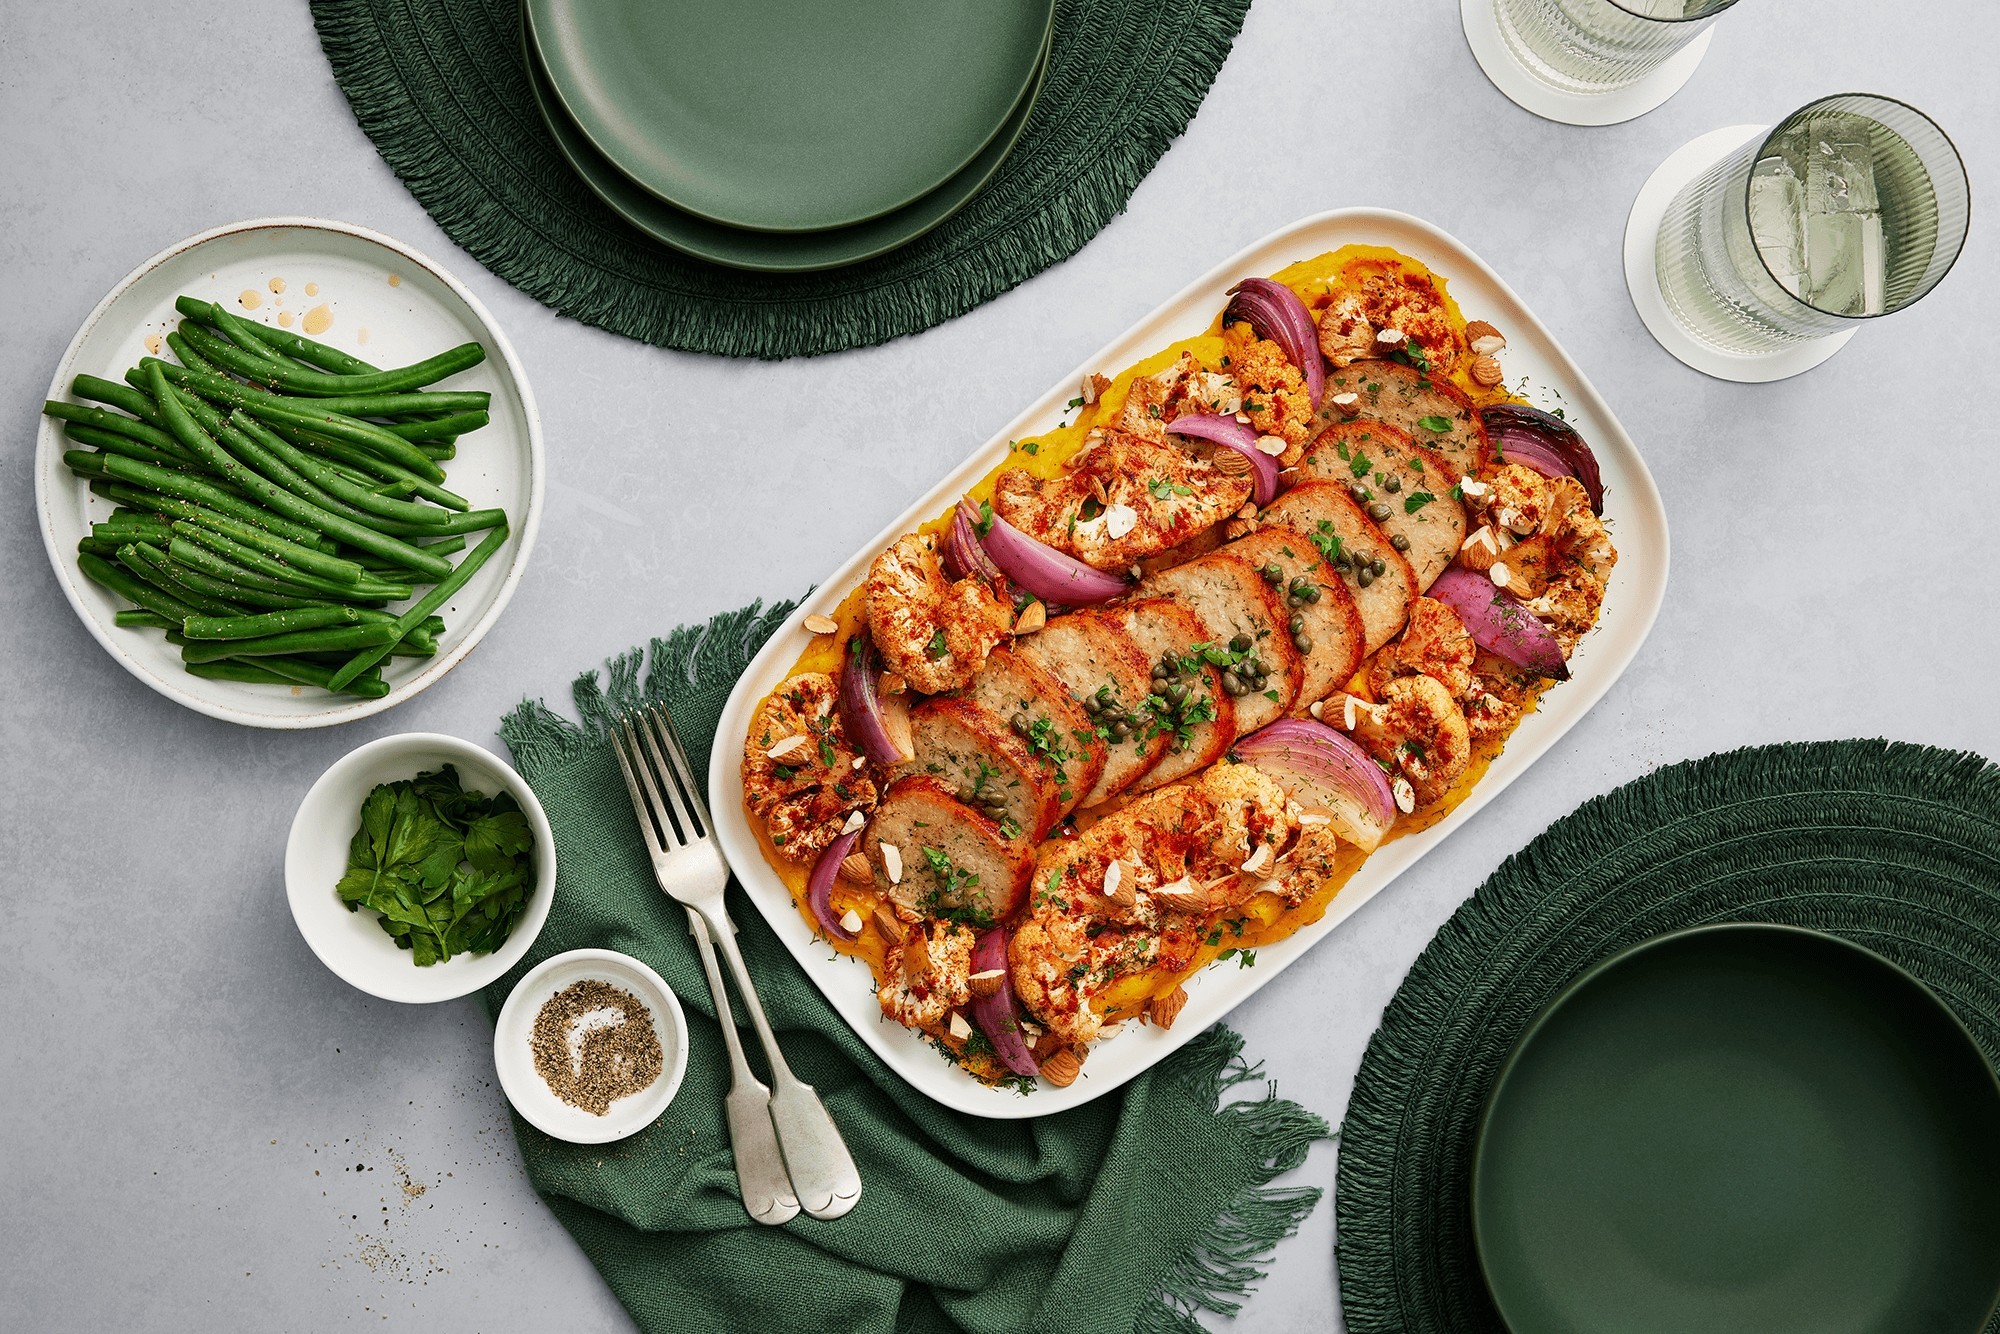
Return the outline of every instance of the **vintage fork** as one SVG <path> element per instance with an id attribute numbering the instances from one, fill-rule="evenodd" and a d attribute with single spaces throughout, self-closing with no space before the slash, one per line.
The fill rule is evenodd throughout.
<path id="1" fill-rule="evenodd" d="M 662 890 L 700 917 L 711 945 L 722 954 L 734 976 L 772 1074 L 768 1111 L 799 1208 L 816 1219 L 837 1219 L 853 1208 L 861 1193 L 860 1176 L 834 1122 L 812 1087 L 798 1080 L 786 1064 L 739 951 L 726 912 L 723 892 L 729 876 L 729 865 L 711 836 L 713 825 L 669 716 L 656 706 L 621 715 L 614 737 L 625 779 Z M 725 1000 L 717 1003 L 726 1034 L 734 1028 Z M 737 1092 L 731 1092 L 732 1136 L 736 1135 Z M 742 1100 L 748 1110 L 759 1090 L 750 1088 Z M 743 1155 L 739 1147 L 739 1183 L 742 1179 Z M 749 1071 L 738 1070 L 739 1083 Z"/>

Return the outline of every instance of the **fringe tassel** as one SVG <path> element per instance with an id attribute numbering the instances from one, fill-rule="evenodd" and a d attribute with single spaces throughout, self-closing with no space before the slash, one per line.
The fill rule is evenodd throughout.
<path id="1" fill-rule="evenodd" d="M 1140 181 L 1194 116 L 1242 26 L 1249 0 L 1059 0 L 1051 67 L 1024 137 L 991 182 L 965 209 L 927 236 L 876 260 L 818 274 L 768 275 L 721 268 L 672 252 L 623 223 L 575 178 L 541 122 L 521 64 L 518 7 L 512 0 L 311 0 L 323 50 L 363 129 L 401 180 L 453 240 L 502 278 L 565 315 L 634 339 L 695 352 L 768 359 L 815 355 L 885 342 L 952 319 L 1075 253 L 1123 209 Z"/>

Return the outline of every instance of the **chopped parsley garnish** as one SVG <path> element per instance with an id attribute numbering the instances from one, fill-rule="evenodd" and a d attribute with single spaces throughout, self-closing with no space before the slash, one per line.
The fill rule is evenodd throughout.
<path id="1" fill-rule="evenodd" d="M 1153 478 L 1147 481 L 1147 489 L 1154 499 L 1164 501 L 1176 495 L 1192 495 L 1192 488 L 1174 483 L 1167 479 Z"/>
<path id="2" fill-rule="evenodd" d="M 1029 441 L 1021 446 L 1022 450 L 1032 455 L 1038 455 L 1039 449 L 1039 442 L 1035 441 Z"/>
<path id="3" fill-rule="evenodd" d="M 1338 534 L 1334 532 L 1330 520 L 1320 520 L 1317 531 L 1308 535 L 1309 539 L 1327 562 L 1337 564 L 1342 550 L 1342 541 Z"/>
<path id="4" fill-rule="evenodd" d="M 1085 405 L 1083 397 L 1079 396 L 1071 399 L 1067 402 L 1066 407 L 1072 409 Z"/>
<path id="5" fill-rule="evenodd" d="M 973 525 L 977 534 L 982 537 L 989 534 L 993 526 L 995 519 L 990 503 L 982 500 L 979 507 L 980 518 Z"/>
<path id="6" fill-rule="evenodd" d="M 1366 478 L 1373 467 L 1372 462 L 1363 454 L 1357 452 L 1350 461 L 1350 468 L 1353 475 L 1357 480 Z"/>
<path id="7" fill-rule="evenodd" d="M 1418 424 L 1423 429 L 1434 432 L 1441 433 L 1450 431 L 1452 427 L 1451 421 L 1448 417 L 1440 415 L 1430 415 L 1419 419 Z"/>
<path id="8" fill-rule="evenodd" d="M 1425 505 L 1435 500 L 1435 496 L 1426 492 L 1419 491 L 1411 494 L 1404 499 L 1404 509 L 1406 514 L 1414 514 Z"/>
<path id="9" fill-rule="evenodd" d="M 933 660 L 941 659 L 948 651 L 948 646 L 943 628 L 939 627 L 934 632 L 925 649 L 927 657 Z"/>

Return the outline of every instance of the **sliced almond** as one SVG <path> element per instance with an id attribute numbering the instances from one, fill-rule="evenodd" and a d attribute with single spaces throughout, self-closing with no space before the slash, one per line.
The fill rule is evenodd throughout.
<path id="1" fill-rule="evenodd" d="M 1512 574 L 1507 564 L 1503 561 L 1496 561 L 1487 571 L 1489 577 L 1495 586 L 1503 590 L 1507 589 L 1513 581 Z"/>
<path id="2" fill-rule="evenodd" d="M 1066 1087 L 1072 1084 L 1080 1074 L 1081 1062 L 1070 1047 L 1063 1046 L 1052 1053 L 1040 1063 L 1040 1074 L 1056 1087 Z"/>
<path id="3" fill-rule="evenodd" d="M 929 939 L 922 931 L 911 932 L 904 944 L 902 967 L 904 974 L 912 980 L 921 979 L 928 974 L 930 968 Z"/>
<path id="4" fill-rule="evenodd" d="M 1162 886 L 1152 892 L 1153 900 L 1169 910 L 1184 912 L 1205 912 L 1209 906 L 1209 897 L 1203 889 L 1194 885 L 1188 877 L 1183 876 L 1177 880 Z"/>
<path id="5" fill-rule="evenodd" d="M 1404 814 L 1411 813 L 1415 808 L 1414 789 L 1407 779 L 1398 775 L 1392 781 L 1391 785 L 1396 807 Z"/>
<path id="6" fill-rule="evenodd" d="M 1358 415 L 1362 406 L 1359 394 L 1353 391 L 1348 391 L 1330 396 L 1327 401 L 1341 416 L 1350 418 Z"/>
<path id="7" fill-rule="evenodd" d="M 1254 875 L 1261 871 L 1269 864 L 1271 857 L 1271 849 L 1269 844 L 1259 844 L 1242 864 L 1240 868 L 1243 872 Z"/>
<path id="8" fill-rule="evenodd" d="M 1124 1028 L 1123 1020 L 1105 1024 L 1100 1029 L 1095 1040 L 1099 1042 L 1109 1042 L 1121 1034 Z"/>
<path id="9" fill-rule="evenodd" d="M 1256 518 L 1258 513 L 1257 506 L 1253 503 L 1247 503 L 1236 513 L 1235 518 L 1247 520 Z"/>
<path id="10" fill-rule="evenodd" d="M 1147 1015 L 1152 1023 L 1164 1029 L 1169 1029 L 1187 1002 L 1188 994 L 1184 986 L 1178 986 L 1167 995 L 1154 997 L 1148 1002 Z"/>
<path id="11" fill-rule="evenodd" d="M 896 920 L 907 928 L 915 926 L 923 920 L 921 913 L 913 907 L 905 903 L 899 902 L 893 902 L 893 910 Z"/>
<path id="12" fill-rule="evenodd" d="M 1110 387 L 1112 381 L 1108 378 L 1095 373 L 1085 375 L 1081 384 L 1081 396 L 1085 405 L 1091 405 L 1096 403 L 1104 391 Z"/>
<path id="13" fill-rule="evenodd" d="M 1118 860 L 1112 860 L 1107 866 L 1103 881 L 1103 894 L 1107 897 L 1115 897 L 1124 879 L 1124 864 Z"/>
<path id="14" fill-rule="evenodd" d="M 1406 346 L 1408 341 L 1407 335 L 1399 330 L 1385 328 L 1378 331 L 1374 339 L 1373 354 L 1379 357 L 1387 357 Z"/>
<path id="15" fill-rule="evenodd" d="M 767 749 L 766 754 L 768 759 L 781 760 L 796 753 L 802 748 L 810 748 L 810 739 L 806 734 L 800 733 L 782 739 Z"/>
<path id="16" fill-rule="evenodd" d="M 951 1014 L 948 1026 L 949 1033 L 961 1042 L 969 1040 L 972 1030 L 961 1012 L 954 1010 Z"/>
<path id="17" fill-rule="evenodd" d="M 1046 605 L 1039 601 L 1032 601 L 1019 613 L 1014 626 L 1014 633 L 1018 635 L 1032 634 L 1044 628 L 1047 621 Z"/>
<path id="18" fill-rule="evenodd" d="M 1132 507 L 1121 504 L 1112 504 L 1105 509 L 1104 514 L 1107 535 L 1114 540 L 1122 538 L 1132 532 L 1138 521 L 1138 514 Z"/>
<path id="19" fill-rule="evenodd" d="M 1505 379 L 1505 372 L 1499 361 L 1491 355 L 1478 355 L 1472 361 L 1468 369 L 1469 376 L 1476 383 L 1484 387 L 1490 388 L 1498 386 Z"/>
<path id="20" fill-rule="evenodd" d="M 1281 437 L 1272 435 L 1261 435 L 1256 442 L 1256 446 L 1260 452 L 1272 457 L 1276 457 L 1283 454 L 1289 446 L 1287 441 Z"/>
<path id="21" fill-rule="evenodd" d="M 850 813 L 841 830 L 842 835 L 853 833 L 863 828 L 866 822 L 866 816 L 859 809 Z"/>
<path id="22" fill-rule="evenodd" d="M 863 920 L 855 910 L 850 908 L 842 916 L 840 920 L 841 927 L 851 935 L 858 935 L 864 925 Z"/>
<path id="23" fill-rule="evenodd" d="M 1506 339 L 1495 326 L 1486 321 L 1476 320 L 1468 323 L 1465 330 L 1465 336 L 1471 351 L 1478 355 L 1489 357 L 1506 347 Z"/>
<path id="24" fill-rule="evenodd" d="M 1003 969 L 992 969 L 971 974 L 968 980 L 972 994 L 980 998 L 989 998 L 998 994 L 1001 989 L 1005 974 Z"/>
<path id="25" fill-rule="evenodd" d="M 1210 463 L 1220 472 L 1227 476 L 1244 476 L 1249 474 L 1254 466 L 1250 459 L 1235 449 L 1222 448 L 1215 451 L 1210 457 Z"/>
<path id="26" fill-rule="evenodd" d="M 874 869 L 865 857 L 859 853 L 850 853 L 841 863 L 839 870 L 840 877 L 853 883 L 864 884 L 872 883 L 874 879 Z"/>
<path id="27" fill-rule="evenodd" d="M 1324 701 L 1313 701 L 1310 705 L 1308 710 L 1311 717 L 1316 720 L 1321 720 L 1324 705 Z"/>
<path id="28" fill-rule="evenodd" d="M 802 622 L 803 627 L 815 635 L 827 635 L 837 632 L 838 624 L 833 618 L 820 614 L 812 614 L 805 617 Z"/>
<path id="29" fill-rule="evenodd" d="M 1466 476 L 1458 484 L 1460 493 L 1465 500 L 1476 503 L 1482 501 L 1490 492 L 1491 488 L 1489 484 Z"/>
<path id="30" fill-rule="evenodd" d="M 877 933 L 889 945 L 899 944 L 905 939 L 905 933 L 901 925 L 893 914 L 878 905 L 871 915 L 871 921 Z"/>
<path id="31" fill-rule="evenodd" d="M 1092 495 L 1100 505 L 1108 507 L 1111 502 L 1101 477 L 1092 474 L 1090 481 Z"/>
<path id="32" fill-rule="evenodd" d="M 884 842 L 879 845 L 884 865 L 884 870 L 891 885 L 899 885 L 903 874 L 903 865 L 900 850 L 896 845 Z"/>
<path id="33" fill-rule="evenodd" d="M 1466 539 L 1461 548 L 1459 563 L 1472 570 L 1479 571 L 1490 569 L 1499 558 L 1502 548 L 1501 542 L 1491 526 L 1482 526 Z"/>

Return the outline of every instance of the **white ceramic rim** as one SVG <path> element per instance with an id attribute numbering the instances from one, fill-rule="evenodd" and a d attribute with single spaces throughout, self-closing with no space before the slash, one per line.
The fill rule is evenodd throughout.
<path id="1" fill-rule="evenodd" d="M 674 991 L 656 971 L 641 960 L 614 950 L 586 947 L 552 956 L 532 969 L 515 985 L 495 1022 L 495 1069 L 509 1103 L 522 1117 L 553 1138 L 580 1144 L 610 1143 L 630 1137 L 653 1123 L 669 1107 L 684 1079 L 688 1061 L 689 1035 L 685 1014 Z M 657 988 L 675 1040 L 676 1054 L 672 1067 L 646 1089 L 631 1097 L 630 1106 L 620 1113 L 617 1101 L 601 1120 L 604 1133 L 579 1136 L 561 1122 L 543 1117 L 541 1102 L 554 1099 L 544 1084 L 542 1095 L 517 1096 L 510 1073 L 519 1067 L 500 1058 L 500 1042 L 519 1020 L 519 1009 L 550 972 L 577 964 L 601 965 L 601 979 L 612 983 L 629 982 L 618 974 L 629 973 Z M 661 1009 L 649 1006 L 656 1026 L 662 1022 Z"/>
<path id="2" fill-rule="evenodd" d="M 709 802 L 719 842 L 747 895 L 829 1001 L 891 1069 L 943 1106 L 995 1119 L 1023 1119 L 1061 1112 L 1111 1091 L 1175 1051 L 1275 977 L 1498 795 L 1581 719 L 1612 686 L 1641 648 L 1664 599 L 1670 561 L 1666 516 L 1656 484 L 1629 435 L 1566 351 L 1492 268 L 1450 234 L 1410 215 L 1386 209 L 1348 208 L 1301 219 L 1246 246 L 1134 324 L 1024 410 L 831 574 L 794 610 L 745 671 L 723 709 L 710 758 Z M 741 801 L 742 738 L 755 705 L 783 675 L 808 638 L 802 618 L 830 612 L 863 577 L 874 555 L 900 534 L 942 512 L 957 495 L 1007 457 L 1009 440 L 1041 432 L 1070 417 L 1065 405 L 1086 373 L 1123 366 L 1204 328 L 1227 300 L 1226 289 L 1246 273 L 1260 273 L 1354 242 L 1393 245 L 1443 274 L 1462 303 L 1474 286 L 1511 339 L 1506 357 L 1546 364 L 1541 379 L 1561 392 L 1569 417 L 1592 440 L 1610 485 L 1605 516 L 1615 524 L 1621 555 L 1598 625 L 1571 657 L 1574 677 L 1523 723 L 1485 778 L 1448 818 L 1417 835 L 1391 842 L 1369 859 L 1316 922 L 1259 951 L 1256 968 L 1204 969 L 1188 982 L 1190 1000 L 1173 1030 L 1133 1029 L 1096 1052 L 1081 1078 L 1067 1088 L 1042 1087 L 1028 1098 L 984 1085 L 879 1014 L 865 963 L 832 953 L 811 931 L 784 883 L 764 860 Z"/>
<path id="3" fill-rule="evenodd" d="M 1509 48 L 1499 28 L 1494 0 L 1460 0 L 1462 28 L 1476 61 L 1493 85 L 1514 103 L 1545 120 L 1579 126 L 1600 126 L 1625 122 L 1648 113 L 1674 96 L 1689 80 L 1704 57 L 1714 33 L 1713 23 L 1654 71 L 1630 86 L 1600 94 L 1579 94 L 1555 88 L 1527 70 Z"/>
<path id="4" fill-rule="evenodd" d="M 524 778 L 504 759 L 470 741 L 443 733 L 400 733 L 376 739 L 346 753 L 322 774 L 301 800 L 288 833 L 285 861 L 287 901 L 300 934 L 319 961 L 344 982 L 367 994 L 402 1004 L 431 1004 L 460 998 L 495 982 L 523 958 L 545 926 L 555 893 L 557 866 L 553 834 L 543 807 Z M 473 760 L 501 771 L 535 833 L 536 882 L 529 908 L 500 949 L 483 956 L 468 956 L 450 988 L 431 990 L 386 988 L 356 979 L 323 948 L 307 916 L 313 910 L 308 895 L 333 894 L 332 882 L 310 884 L 302 866 L 295 875 L 294 861 L 305 856 L 301 848 L 303 822 L 322 790 L 381 751 L 401 749 L 442 751 L 463 771 L 461 760 Z M 409 964 L 406 970 L 413 983 L 426 981 L 454 961 L 447 961 L 428 970 Z M 384 945 L 398 955 L 405 954 L 384 934 Z M 350 818 L 359 826 L 359 804 Z"/>
<path id="5" fill-rule="evenodd" d="M 369 717 L 401 704 L 443 678 L 476 647 L 507 607 L 530 559 L 541 517 L 545 485 L 545 455 L 539 415 L 526 373 L 512 345 L 487 308 L 456 277 L 421 252 L 384 234 L 350 223 L 303 216 L 281 216 L 238 221 L 195 234 L 161 250 L 132 271 L 102 298 L 74 335 L 61 358 L 46 397 L 59 400 L 67 397 L 74 363 L 85 340 L 124 293 L 161 264 L 196 246 L 233 234 L 272 229 L 314 230 L 347 235 L 378 245 L 428 272 L 470 308 L 520 399 L 527 426 L 530 464 L 527 512 L 510 526 L 520 545 L 490 606 L 456 647 L 431 661 L 423 672 L 377 700 L 330 697 L 324 712 L 285 716 L 251 713 L 201 698 L 182 688 L 177 680 L 150 671 L 113 638 L 114 627 L 100 621 L 82 597 L 80 569 L 55 535 L 49 487 L 57 480 L 74 481 L 60 460 L 64 447 L 60 423 L 41 417 L 35 480 L 37 509 L 45 548 L 60 585 L 75 614 L 111 657 L 140 681 L 175 702 L 203 714 L 240 725 L 270 729 L 295 730 L 332 726 Z"/>
<path id="6" fill-rule="evenodd" d="M 1681 324 L 1667 304 L 1659 284 L 1656 257 L 1657 238 L 1666 209 L 1683 187 L 1744 143 L 1769 131 L 1769 125 L 1738 125 L 1713 130 L 1680 147 L 1658 167 L 1638 193 L 1630 211 L 1624 239 L 1624 272 L 1634 308 L 1655 340 L 1676 359 L 1702 373 L 1721 380 L 1743 383 L 1763 383 L 1789 378 L 1816 367 L 1839 351 L 1858 330 L 1858 326 L 1766 353 L 1733 353 L 1700 341 Z"/>

